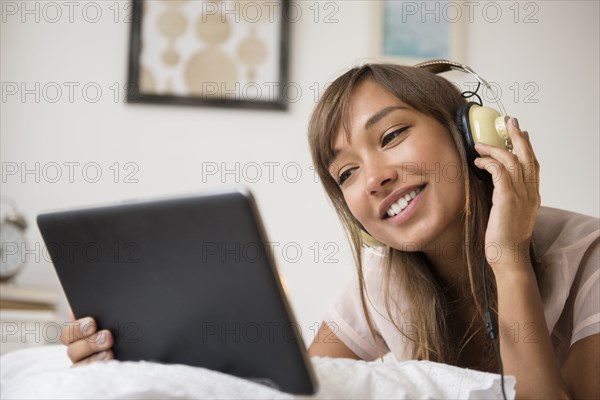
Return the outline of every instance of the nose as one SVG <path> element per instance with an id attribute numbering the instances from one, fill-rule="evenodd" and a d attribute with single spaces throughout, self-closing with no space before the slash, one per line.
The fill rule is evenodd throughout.
<path id="1" fill-rule="evenodd" d="M 375 195 L 381 191 L 385 186 L 395 181 L 398 175 L 397 171 L 393 168 L 386 166 L 378 165 L 374 165 L 368 170 L 366 184 L 366 188 L 367 194 L 371 195 Z"/>

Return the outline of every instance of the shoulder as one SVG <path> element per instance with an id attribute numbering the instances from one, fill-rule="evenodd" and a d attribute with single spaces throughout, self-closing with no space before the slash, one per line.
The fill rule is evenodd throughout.
<path id="1" fill-rule="evenodd" d="M 579 213 L 573 211 L 545 206 L 541 206 L 538 211 L 537 219 L 539 223 L 546 223 L 550 222 L 568 225 L 572 223 L 582 223 L 586 225 L 589 224 L 598 227 L 599 218 Z"/>
<path id="2" fill-rule="evenodd" d="M 579 252 L 588 248 L 600 235 L 600 219 L 598 218 L 566 210 L 548 207 L 543 206 L 539 209 L 534 228 L 533 239 L 537 253 L 541 256 L 563 250 L 571 250 Z"/>
<path id="3" fill-rule="evenodd" d="M 578 282 L 583 281 L 599 268 L 591 254 L 597 253 L 600 242 L 600 218 L 585 215 L 565 210 L 547 207 L 541 207 L 538 213 L 533 234 L 533 239 L 535 254 L 538 264 L 536 271 L 538 278 L 538 286 L 544 305 L 544 311 L 549 330 L 553 330 L 570 296 L 577 297 L 582 286 Z"/>

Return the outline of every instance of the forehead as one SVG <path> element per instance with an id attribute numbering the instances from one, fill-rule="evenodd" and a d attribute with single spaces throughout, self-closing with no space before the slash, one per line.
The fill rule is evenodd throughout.
<path id="1" fill-rule="evenodd" d="M 350 97 L 346 114 L 342 116 L 340 123 L 335 132 L 332 142 L 334 148 L 342 147 L 345 142 L 351 143 L 352 133 L 360 132 L 365 129 L 367 122 L 378 113 L 387 108 L 394 107 L 401 107 L 409 109 L 412 108 L 381 85 L 368 79 L 358 84 Z"/>

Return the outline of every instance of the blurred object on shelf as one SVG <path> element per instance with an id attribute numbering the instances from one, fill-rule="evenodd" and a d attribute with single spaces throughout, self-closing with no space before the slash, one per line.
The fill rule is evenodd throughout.
<path id="1" fill-rule="evenodd" d="M 0 319 L 1 333 L 0 354 L 27 347 L 37 346 L 51 343 L 55 344 L 60 343 L 60 336 L 62 328 L 56 310 L 59 299 L 58 291 L 39 286 L 21 285 L 10 283 L 0 283 Z"/>

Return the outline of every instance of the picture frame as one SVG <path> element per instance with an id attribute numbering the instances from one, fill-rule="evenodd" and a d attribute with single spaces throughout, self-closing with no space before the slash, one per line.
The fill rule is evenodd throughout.
<path id="1" fill-rule="evenodd" d="M 447 2 L 437 0 L 433 2 L 393 1 L 374 0 L 372 4 L 373 38 L 372 57 L 380 61 L 413 64 L 432 59 L 446 59 L 462 63 L 465 57 L 464 50 L 465 29 L 464 16 L 457 3 Z"/>
<path id="2" fill-rule="evenodd" d="M 126 94 L 125 102 L 278 110 L 287 110 L 288 102 L 285 97 L 285 91 L 288 84 L 288 48 L 289 24 L 286 18 L 290 0 L 222 2 L 218 1 L 182 0 L 132 0 L 133 6 L 130 39 Z"/>

